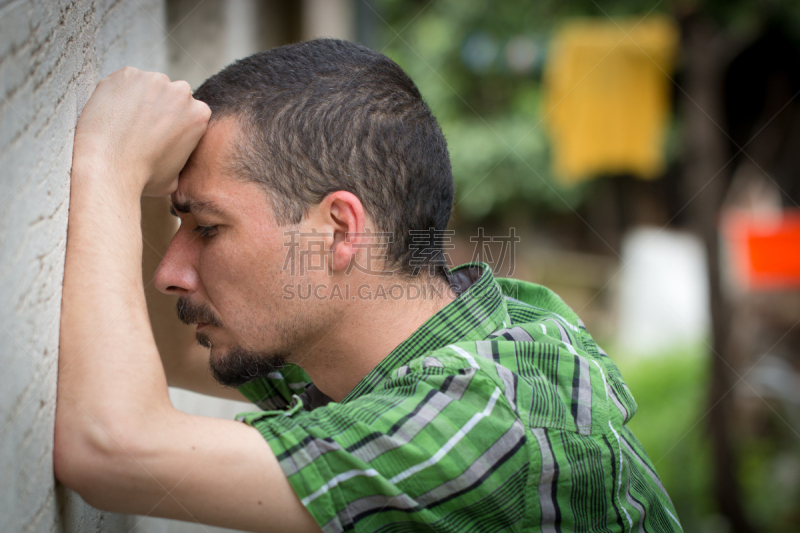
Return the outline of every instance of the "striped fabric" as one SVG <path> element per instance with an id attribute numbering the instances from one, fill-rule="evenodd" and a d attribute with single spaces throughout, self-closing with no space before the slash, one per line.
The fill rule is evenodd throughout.
<path id="1" fill-rule="evenodd" d="M 321 393 L 297 394 L 309 384 L 307 375 L 296 366 L 240 387 L 244 395 L 267 411 L 244 413 L 240 419 L 258 429 L 268 442 L 298 496 L 325 531 L 441 531 L 454 532 L 533 531 L 652 532 L 681 531 L 674 508 L 643 448 L 625 425 L 636 412 L 635 403 L 616 366 L 592 340 L 580 320 L 553 292 L 541 286 L 517 280 L 494 278 L 487 265 L 471 264 L 454 269 L 454 278 L 475 280 L 458 298 L 435 315 L 394 350 L 339 403 L 320 401 Z"/>

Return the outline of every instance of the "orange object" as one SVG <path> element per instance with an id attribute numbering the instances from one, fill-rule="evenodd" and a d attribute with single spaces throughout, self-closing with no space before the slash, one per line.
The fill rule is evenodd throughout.
<path id="1" fill-rule="evenodd" d="M 800 210 L 787 210 L 778 215 L 756 216 L 754 214 L 732 211 L 723 218 L 722 231 L 729 248 L 735 280 L 748 289 L 767 289 L 800 288 Z"/>

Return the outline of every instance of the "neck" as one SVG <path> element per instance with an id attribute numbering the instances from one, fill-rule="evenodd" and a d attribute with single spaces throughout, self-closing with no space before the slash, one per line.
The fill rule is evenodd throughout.
<path id="1" fill-rule="evenodd" d="M 356 287 L 361 288 L 356 300 L 346 301 L 333 315 L 329 325 L 316 335 L 307 350 L 314 353 L 300 363 L 318 389 L 336 401 L 340 401 L 373 369 L 400 344 L 409 337 L 433 315 L 455 299 L 455 295 L 444 280 L 400 283 L 384 281 L 351 285 L 351 292 Z M 425 299 L 411 287 L 416 287 L 426 295 Z M 399 293 L 398 285 L 404 290 L 401 298 L 396 297 Z M 435 294 L 431 298 L 431 288 L 435 287 Z M 407 298 L 409 293 L 420 297 Z M 389 292 L 394 285 L 394 293 Z"/>

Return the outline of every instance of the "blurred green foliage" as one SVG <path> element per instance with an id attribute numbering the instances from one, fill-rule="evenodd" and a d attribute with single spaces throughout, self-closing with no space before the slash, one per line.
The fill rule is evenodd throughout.
<path id="1" fill-rule="evenodd" d="M 629 426 L 647 451 L 675 506 L 685 531 L 713 531 L 713 524 L 709 524 L 709 516 L 713 516 L 710 449 L 706 436 L 705 415 L 707 408 L 707 382 L 709 375 L 708 359 L 699 346 L 680 353 L 665 354 L 659 357 L 639 358 L 631 356 L 614 357 L 638 405 L 637 413 L 630 422 Z"/>
<path id="2" fill-rule="evenodd" d="M 480 219 L 520 201 L 530 208 L 546 206 L 567 210 L 580 199 L 580 192 L 567 190 L 553 181 L 549 173 L 546 141 L 539 109 L 541 94 L 541 57 L 546 37 L 531 26 L 529 17 L 520 16 L 521 2 L 499 3 L 444 1 L 428 4 L 386 0 L 375 4 L 391 28 L 397 28 L 399 35 L 385 27 L 386 48 L 382 51 L 401 65 L 415 82 L 440 123 L 448 142 L 457 190 L 456 215 L 470 219 Z M 536 67 L 523 76 L 505 69 L 502 59 L 502 47 L 513 37 L 520 34 L 532 36 L 538 46 Z M 483 37 L 493 58 L 479 71 L 471 70 L 462 58 L 468 38 L 476 35 Z"/>
<path id="3" fill-rule="evenodd" d="M 550 175 L 548 145 L 542 113 L 542 71 L 549 41 L 563 19 L 577 16 L 626 17 L 668 12 L 678 17 L 695 12 L 714 22 L 719 31 L 745 42 L 756 35 L 770 22 L 777 22 L 800 34 L 800 2 L 733 0 L 659 2 L 652 0 L 571 1 L 486 0 L 371 0 L 366 7 L 378 20 L 380 40 L 369 45 L 398 62 L 414 80 L 439 121 L 448 141 L 456 184 L 456 221 L 475 222 L 519 212 L 533 223 L 542 218 L 576 210 L 594 190 L 591 183 L 572 188 L 561 185 Z M 709 369 L 712 356 L 704 345 L 652 358 L 614 357 L 640 408 L 630 425 L 650 455 L 677 509 L 686 532 L 725 533 L 729 528 L 716 509 L 712 484 L 712 455 L 707 426 Z M 800 441 L 780 418 L 781 405 L 768 412 L 766 428 L 735 436 L 735 449 L 740 459 L 739 472 L 746 512 L 758 530 L 781 533 L 800 532 Z M 509 44 L 521 37 L 534 52 L 529 69 L 515 69 L 509 59 Z M 680 120 L 671 125 L 667 150 L 669 161 L 680 161 Z"/>
<path id="4" fill-rule="evenodd" d="M 638 405 L 638 411 L 629 425 L 648 453 L 679 514 L 685 533 L 724 533 L 728 530 L 725 521 L 717 514 L 713 498 L 711 449 L 706 424 L 710 406 L 707 397 L 710 361 L 707 345 L 702 345 L 654 357 L 614 356 L 616 361 Z M 797 483 L 797 474 L 800 468 L 800 441 L 778 417 L 782 406 L 776 405 L 767 420 L 772 427 L 736 436 L 735 447 L 741 459 L 739 477 L 743 486 L 743 500 L 747 505 L 748 514 L 759 531 L 774 533 L 793 533 L 800 530 L 800 488 Z M 764 430 L 771 438 L 765 438 Z"/>
<path id="5" fill-rule="evenodd" d="M 563 20 L 575 17 L 621 18 L 646 16 L 666 12 L 676 16 L 699 11 L 714 20 L 721 30 L 746 39 L 755 35 L 770 19 L 795 29 L 800 28 L 800 2 L 776 0 L 757 2 L 750 0 L 719 0 L 668 2 L 649 0 L 545 0 L 533 2 L 525 0 L 364 0 L 364 10 L 375 16 L 379 39 L 371 45 L 399 63 L 414 80 L 439 121 L 449 145 L 456 184 L 456 221 L 478 221 L 488 216 L 500 217 L 513 212 L 529 214 L 533 219 L 576 210 L 593 190 L 593 183 L 567 187 L 552 178 L 550 171 L 545 123 L 541 108 L 542 90 L 542 71 L 550 39 Z M 523 71 L 515 70 L 509 54 L 513 41 L 523 39 L 532 46 L 534 58 L 531 67 Z M 672 162 L 681 156 L 671 135 L 667 158 Z"/>
<path id="6" fill-rule="evenodd" d="M 490 215 L 501 216 L 505 213 L 515 211 L 529 214 L 572 211 L 578 207 L 590 189 L 587 185 L 567 187 L 554 180 L 550 173 L 545 121 L 541 111 L 542 87 L 541 78 L 548 42 L 561 19 L 576 16 L 621 16 L 654 12 L 662 8 L 653 2 L 637 1 L 603 2 L 603 7 L 591 1 L 558 2 L 554 1 L 533 2 L 518 0 L 491 2 L 475 0 L 436 0 L 432 2 L 377 0 L 371 3 L 382 20 L 382 41 L 377 48 L 400 64 L 417 84 L 445 133 L 450 151 L 457 191 L 456 218 L 478 220 Z M 514 68 L 513 45 L 521 43 L 532 59 L 528 68 Z"/>

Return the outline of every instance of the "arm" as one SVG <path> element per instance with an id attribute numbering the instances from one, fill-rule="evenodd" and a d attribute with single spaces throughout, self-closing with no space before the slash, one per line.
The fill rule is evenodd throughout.
<path id="1" fill-rule="evenodd" d="M 213 379 L 208 366 L 209 349 L 200 346 L 195 340 L 193 327 L 185 325 L 178 319 L 175 309 L 177 296 L 164 294 L 158 291 L 152 280 L 159 262 L 163 257 L 170 240 L 177 229 L 177 219 L 169 214 L 169 199 L 164 197 L 143 197 L 142 204 L 143 260 L 142 265 L 144 288 L 151 325 L 169 385 L 208 395 L 241 401 L 249 401 L 238 390 L 221 385 Z"/>
<path id="2" fill-rule="evenodd" d="M 317 526 L 293 492 L 268 445 L 256 430 L 236 422 L 190 416 L 176 411 L 169 402 L 167 382 L 148 320 L 141 273 L 142 247 L 140 194 L 167 194 L 176 188 L 178 172 L 204 132 L 211 111 L 193 98 L 186 82 L 170 83 L 166 76 L 129 69 L 120 70 L 99 83 L 79 120 L 74 148 L 67 247 L 63 291 L 54 458 L 56 476 L 95 507 L 118 512 L 154 515 L 256 531 L 313 530 Z"/>

